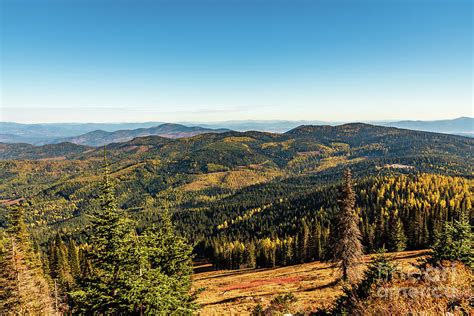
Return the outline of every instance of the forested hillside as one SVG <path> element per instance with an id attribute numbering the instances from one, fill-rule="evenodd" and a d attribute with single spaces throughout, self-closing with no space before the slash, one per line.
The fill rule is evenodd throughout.
<path id="1" fill-rule="evenodd" d="M 208 215 L 208 224 L 202 227 L 214 227 L 203 231 L 201 236 L 216 236 L 211 238 L 206 237 L 204 244 L 219 266 L 227 268 L 236 268 L 247 265 L 264 267 L 314 261 L 328 258 L 332 246 L 330 236 L 333 219 L 338 210 L 338 188 L 332 184 L 315 189 L 304 195 L 291 198 L 281 198 L 257 208 L 245 210 L 216 208 L 213 213 Z M 422 249 L 430 247 L 441 231 L 444 223 L 458 218 L 462 212 L 472 213 L 473 181 L 462 178 L 425 174 L 368 177 L 360 180 L 356 187 L 357 207 L 365 252 L 369 253 L 383 247 L 391 251 L 401 251 L 407 249 Z M 182 219 L 188 226 L 188 230 L 201 220 L 194 212 L 184 213 Z"/>
<path id="2" fill-rule="evenodd" d="M 474 139 L 361 124 L 348 124 L 340 126 L 302 126 L 283 134 L 252 132 L 230 132 L 198 135 L 190 138 L 174 139 L 151 136 L 108 145 L 105 151 L 108 157 L 107 181 L 113 186 L 116 209 L 129 219 L 124 232 L 131 244 L 155 237 L 149 227 L 163 222 L 163 214 L 170 214 L 179 234 L 193 243 L 195 257 L 208 259 L 218 268 L 232 269 L 282 266 L 331 258 L 335 218 L 339 210 L 341 176 L 344 169 L 351 168 L 354 178 L 355 210 L 364 253 L 370 253 L 382 247 L 392 251 L 430 248 L 442 232 L 444 225 L 465 215 L 472 220 L 473 180 L 473 159 L 471 150 Z M 77 280 L 89 276 L 88 267 L 95 264 L 107 270 L 107 264 L 90 255 L 97 224 L 97 214 L 104 210 L 103 181 L 104 149 L 63 143 L 43 146 L 20 144 L 2 144 L 0 167 L 0 225 L 6 228 L 11 207 L 21 204 L 27 227 L 47 273 L 46 282 L 58 279 L 63 304 L 69 299 L 77 303 L 77 311 L 88 310 L 88 293 L 72 292 L 78 285 Z M 151 281 L 124 272 L 123 283 L 132 280 Z M 136 264 L 149 254 L 137 254 L 128 264 Z M 141 308 L 138 303 L 130 301 L 135 312 Z M 14 236 L 6 235 L 3 244 L 7 245 Z M 99 287 L 105 280 L 95 279 Z M 4 246 L 7 256 L 10 249 Z"/>
<path id="3" fill-rule="evenodd" d="M 40 145 L 68 141 L 85 145 L 98 144 L 106 144 L 114 142 L 130 140 L 135 137 L 142 137 L 148 135 L 155 135 L 173 138 L 178 137 L 188 137 L 207 132 L 222 132 L 227 130 L 244 131 L 256 131 L 282 133 L 301 125 L 333 125 L 342 123 L 319 121 L 253 120 L 238 120 L 236 121 L 212 122 L 184 122 L 177 124 L 158 122 L 128 123 L 60 123 L 38 124 L 24 124 L 8 122 L 0 122 L 0 142 L 9 143 L 24 143 Z M 474 119 L 470 117 L 460 117 L 455 119 L 431 121 L 395 121 L 391 122 L 383 121 L 371 123 L 376 125 L 450 134 L 472 136 Z"/>
<path id="4" fill-rule="evenodd" d="M 470 179 L 473 175 L 472 166 L 474 161 L 471 150 L 474 140 L 468 138 L 359 124 L 349 124 L 336 127 L 324 126 L 302 126 L 284 134 L 275 134 L 258 132 L 209 134 L 175 140 L 153 136 L 140 138 L 107 146 L 112 178 L 117 186 L 118 204 L 146 225 L 166 203 L 177 218 L 181 218 L 183 228 L 192 217 L 194 230 L 185 229 L 191 234 L 210 233 L 213 228 L 254 209 L 273 209 L 277 201 L 295 206 L 311 198 L 311 194 L 321 199 L 332 191 L 331 186 L 337 182 L 343 169 L 349 165 L 360 183 L 379 181 L 392 174 L 397 182 L 396 174 L 410 174 L 431 173 Z M 96 207 L 93 197 L 97 196 L 103 150 L 65 143 L 38 147 L 21 144 L 2 145 L 0 196 L 3 207 L 24 198 L 30 202 L 32 210 L 26 215 L 30 225 L 43 236 L 59 228 L 67 232 L 80 232 L 87 221 L 85 215 Z M 294 233 L 287 226 L 280 234 Z M 321 201 L 317 208 L 328 206 Z M 324 193 L 314 195 L 315 190 Z"/>

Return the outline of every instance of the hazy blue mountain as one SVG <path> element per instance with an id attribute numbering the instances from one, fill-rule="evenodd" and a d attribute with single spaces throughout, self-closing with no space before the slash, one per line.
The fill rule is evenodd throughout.
<path id="1" fill-rule="evenodd" d="M 465 136 L 474 135 L 474 118 L 468 117 L 461 117 L 456 119 L 446 120 L 424 121 L 415 120 L 415 121 L 408 120 L 404 121 L 392 122 L 378 123 L 376 124 L 380 125 L 395 127 L 416 130 L 435 132 L 452 134 L 456 134 Z"/>
<path id="2" fill-rule="evenodd" d="M 341 122 L 310 121 L 305 121 L 301 120 L 297 121 L 283 120 L 232 120 L 234 121 L 211 122 L 182 122 L 186 125 L 193 124 L 204 127 L 213 128 L 227 128 L 236 131 L 260 131 L 278 133 L 283 133 L 299 126 L 304 125 L 337 125 L 343 123 Z"/>
<path id="3" fill-rule="evenodd" d="M 82 135 L 61 139 L 60 142 L 68 142 L 80 145 L 96 146 L 101 146 L 112 143 L 124 142 L 129 141 L 137 137 L 152 136 L 158 136 L 168 138 L 184 138 L 206 133 L 220 133 L 230 131 L 227 129 L 213 129 L 194 126 L 190 127 L 179 124 L 172 124 L 168 123 L 148 128 L 143 128 L 128 130 L 121 130 L 110 132 L 99 130 L 93 131 Z"/>
<path id="4" fill-rule="evenodd" d="M 394 127 L 416 130 L 442 133 L 453 134 L 464 136 L 474 135 L 474 118 L 466 117 L 459 117 L 461 118 L 446 120 L 424 121 L 407 120 L 403 121 L 380 121 L 362 122 L 376 125 Z M 248 131 L 253 130 L 279 133 L 283 133 L 299 126 L 304 125 L 329 125 L 333 126 L 352 122 L 337 122 L 315 121 L 300 121 L 278 120 L 244 120 L 242 121 L 205 122 L 194 122 L 194 124 L 204 127 L 217 128 L 228 128 L 237 131 Z"/>
<path id="5" fill-rule="evenodd" d="M 40 124 L 23 124 L 7 122 L 0 122 L 0 142 L 7 143 L 25 143 L 39 145 L 54 143 L 71 140 L 83 144 L 101 144 L 111 141 L 124 141 L 132 139 L 126 134 L 136 137 L 150 135 L 161 135 L 162 131 L 154 131 L 149 134 L 144 130 L 132 132 L 129 130 L 148 129 L 164 124 L 159 122 L 125 123 L 62 123 Z M 210 122 L 182 122 L 180 126 L 196 126 L 206 129 L 228 129 L 238 131 L 260 131 L 278 133 L 283 133 L 302 125 L 329 125 L 334 126 L 347 122 L 301 121 L 279 120 L 232 120 L 234 121 Z M 386 121 L 368 122 L 371 124 L 417 130 L 452 134 L 472 137 L 474 133 L 474 118 L 468 117 L 461 117 L 456 119 L 431 121 Z M 187 137 L 189 132 L 172 131 L 167 137 Z M 114 135 L 106 134 L 112 132 L 119 132 Z M 83 134 L 92 133 L 89 135 Z"/>
<path id="6" fill-rule="evenodd" d="M 42 144 L 42 143 L 45 138 L 43 137 L 28 136 L 24 136 L 12 134 L 1 133 L 0 136 L 0 143 L 17 143 L 38 144 Z"/>
<path id="7" fill-rule="evenodd" d="M 411 130 L 357 123 L 335 126 L 323 125 L 325 126 L 303 125 L 282 134 L 255 131 L 241 132 L 233 131 L 206 133 L 198 137 L 184 138 L 169 138 L 174 133 L 200 133 L 206 129 L 195 127 L 185 127 L 174 124 L 166 124 L 151 130 L 154 132 L 167 133 L 167 138 L 156 135 L 136 137 L 132 140 L 114 143 L 107 146 L 109 158 L 129 159 L 135 163 L 149 157 L 158 157 L 170 163 L 169 167 L 174 170 L 206 170 L 211 165 L 219 165 L 223 168 L 235 168 L 239 166 L 264 164 L 276 166 L 286 165 L 296 157 L 307 155 L 310 160 L 314 155 L 359 158 L 363 161 L 374 158 L 381 159 L 395 159 L 399 164 L 402 158 L 409 162 L 414 157 L 424 158 L 437 156 L 444 158 L 462 157 L 462 164 L 469 164 L 472 159 L 471 149 L 474 139 L 452 135 Z M 26 144 L 0 144 L 0 159 L 79 159 L 100 158 L 103 153 L 101 149 L 83 145 L 87 140 L 81 138 L 82 144 L 67 142 L 37 146 Z M 94 141 L 94 147 L 100 143 L 112 141 L 106 137 L 114 137 L 114 140 L 121 140 L 121 131 L 111 133 L 101 131 L 90 133 L 88 142 Z M 145 133 L 149 130 L 131 130 L 135 133 Z"/>
<path id="8" fill-rule="evenodd" d="M 163 124 L 163 122 L 122 123 L 56 123 L 34 124 L 26 124 L 10 122 L 0 122 L 0 142 L 9 143 L 16 143 L 20 142 L 39 145 L 57 142 L 61 139 L 68 137 L 76 136 L 97 130 L 109 132 L 125 129 L 147 128 Z"/>
<path id="9" fill-rule="evenodd" d="M 455 135 L 467 137 L 474 138 L 474 132 L 470 132 L 472 133 L 453 133 L 453 135 Z"/>

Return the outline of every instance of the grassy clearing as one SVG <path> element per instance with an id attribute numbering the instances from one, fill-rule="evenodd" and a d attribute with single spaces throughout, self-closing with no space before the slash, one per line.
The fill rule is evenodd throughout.
<path id="1" fill-rule="evenodd" d="M 251 169 L 243 169 L 219 172 L 208 173 L 197 176 L 193 182 L 187 184 L 182 187 L 184 191 L 197 191 L 214 187 L 221 187 L 225 188 L 236 189 L 269 181 L 277 177 L 282 175 L 282 173 L 276 169 L 260 170 L 256 167 Z"/>
<path id="2" fill-rule="evenodd" d="M 279 268 L 232 270 L 208 271 L 213 268 L 209 265 L 197 265 L 193 279 L 195 289 L 204 288 L 203 292 L 199 295 L 198 302 L 201 306 L 199 313 L 203 315 L 248 315 L 255 305 L 259 303 L 266 305 L 276 296 L 281 294 L 292 293 L 297 297 L 298 301 L 295 305 L 299 311 L 303 311 L 331 305 L 335 298 L 342 293 L 340 284 L 338 271 L 329 264 L 317 261 L 315 262 Z M 408 251 L 391 254 L 404 271 L 408 271 L 412 263 L 416 263 L 426 252 L 422 251 Z M 368 262 L 372 256 L 365 256 L 364 261 Z"/>

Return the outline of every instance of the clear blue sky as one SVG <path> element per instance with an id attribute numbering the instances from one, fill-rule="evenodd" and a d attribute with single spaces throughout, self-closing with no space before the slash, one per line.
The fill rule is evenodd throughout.
<path id="1" fill-rule="evenodd" d="M 162 1 L 78 0 L 1 0 L 1 120 L 26 122 L 93 121 L 208 121 L 250 119 L 273 119 L 346 121 L 392 119 L 438 119 L 472 115 L 473 83 L 473 58 L 472 1 L 449 0 L 441 1 L 419 0 L 328 1 L 253 0 Z"/>

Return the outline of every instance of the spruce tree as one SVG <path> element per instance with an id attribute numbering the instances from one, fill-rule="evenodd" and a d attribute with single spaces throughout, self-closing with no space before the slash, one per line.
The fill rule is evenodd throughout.
<path id="1" fill-rule="evenodd" d="M 194 298 L 190 293 L 191 284 L 192 264 L 191 257 L 192 247 L 187 244 L 185 239 L 175 234 L 173 225 L 169 215 L 166 211 L 161 218 L 159 225 L 150 227 L 140 237 L 133 228 L 132 222 L 123 211 L 118 208 L 114 194 L 114 188 L 109 176 L 107 162 L 105 158 L 104 177 L 100 200 L 100 210 L 94 213 L 92 220 L 90 244 L 82 247 L 86 252 L 85 259 L 81 251 L 78 258 L 87 266 L 82 272 L 83 277 L 78 284 L 78 289 L 70 293 L 73 301 L 76 306 L 74 312 L 100 314 L 148 314 L 153 315 L 160 314 L 191 314 L 195 307 L 193 302 Z"/>
<path id="2" fill-rule="evenodd" d="M 62 240 L 60 235 L 56 233 L 56 236 L 50 248 L 50 260 L 49 264 L 50 274 L 53 279 L 60 284 L 62 289 L 68 290 L 71 289 L 73 282 L 73 277 L 72 277 L 69 264 L 67 247 Z"/>
<path id="3" fill-rule="evenodd" d="M 394 252 L 403 251 L 406 247 L 407 238 L 406 238 L 404 230 L 403 225 L 398 215 L 398 212 L 392 212 L 389 220 L 388 235 L 388 250 Z"/>
<path id="4" fill-rule="evenodd" d="M 323 257 L 322 244 L 322 237 L 321 226 L 319 221 L 316 221 L 315 226 L 313 240 L 314 238 L 314 258 L 315 260 L 319 260 Z"/>
<path id="5" fill-rule="evenodd" d="M 356 199 L 353 187 L 352 175 L 350 170 L 346 169 L 344 173 L 344 182 L 341 189 L 341 195 L 339 201 L 339 209 L 335 216 L 332 240 L 333 253 L 332 260 L 339 264 L 342 274 L 343 281 L 354 281 L 356 274 L 353 269 L 362 256 L 361 234 L 359 228 L 359 218 L 356 212 L 355 207 Z"/>
<path id="6" fill-rule="evenodd" d="M 256 250 L 255 245 L 253 241 L 252 241 L 245 245 L 244 260 L 245 264 L 250 268 L 255 268 L 256 266 Z"/>
<path id="7" fill-rule="evenodd" d="M 309 228 L 305 220 L 303 220 L 305 219 L 301 220 L 301 228 L 298 238 L 299 261 L 302 263 L 307 262 L 309 257 L 308 255 L 309 251 L 309 237 L 310 231 L 309 233 Z"/>
<path id="8" fill-rule="evenodd" d="M 9 214 L 9 224 L 8 229 L 0 234 L 0 314 L 52 314 L 53 310 L 53 304 L 48 284 L 38 254 L 33 250 L 24 219 L 24 205 L 19 205 L 11 208 Z"/>
<path id="9" fill-rule="evenodd" d="M 195 310 L 194 297 L 190 294 L 192 267 L 192 248 L 183 237 L 176 234 L 168 212 L 166 210 L 161 216 L 160 223 L 151 227 L 145 231 L 143 235 L 135 238 L 137 245 L 135 252 L 140 259 L 139 274 L 128 279 L 130 290 L 128 299 L 134 305 L 137 312 L 154 315 L 159 314 L 190 314 Z"/>
<path id="10" fill-rule="evenodd" d="M 471 268 L 474 268 L 474 252 L 472 246 L 474 240 L 472 230 L 467 213 L 467 211 L 461 213 L 459 220 L 454 220 L 454 222 L 446 222 L 442 231 L 438 237 L 433 248 L 433 255 L 430 261 L 437 263 L 443 260 L 461 261 Z"/>
<path id="11" fill-rule="evenodd" d="M 91 274 L 82 280 L 81 288 L 70 293 L 80 312 L 108 313 L 123 313 L 129 311 L 129 305 L 124 296 L 127 290 L 126 285 L 127 274 L 134 269 L 130 251 L 132 246 L 132 224 L 124 212 L 118 208 L 115 196 L 114 186 L 109 176 L 108 164 L 104 153 L 104 163 L 103 182 L 99 199 L 101 208 L 93 213 L 91 221 L 90 240 L 90 249 L 87 253 L 87 257 L 91 264 L 92 268 Z"/>
<path id="12" fill-rule="evenodd" d="M 70 239 L 68 243 L 68 251 L 67 249 L 68 257 L 68 261 L 70 269 L 70 273 L 71 273 L 73 279 L 76 280 L 80 275 L 80 265 L 78 249 L 74 240 Z"/>
<path id="13" fill-rule="evenodd" d="M 372 257 L 371 261 L 367 267 L 360 282 L 351 286 L 347 286 L 343 287 L 343 292 L 344 294 L 337 299 L 332 310 L 327 314 L 332 315 L 350 315 L 355 314 L 354 309 L 357 302 L 365 300 L 382 284 L 391 281 L 397 271 L 398 267 L 394 264 L 392 262 L 391 258 L 387 257 L 385 253 L 385 248 L 381 248 L 376 255 Z"/>
<path id="14" fill-rule="evenodd" d="M 176 274 L 183 275 L 189 275 L 192 271 L 192 247 L 188 245 L 185 239 L 175 233 L 173 224 L 169 212 L 165 210 L 161 215 L 160 221 L 158 225 L 154 225 L 145 231 L 143 238 L 144 238 L 144 245 L 148 251 L 147 255 L 151 263 L 152 267 L 159 267 L 164 274 L 171 276 Z"/>

